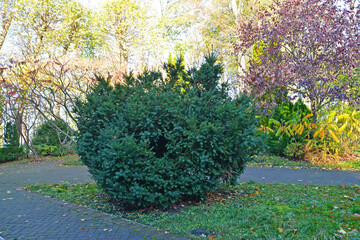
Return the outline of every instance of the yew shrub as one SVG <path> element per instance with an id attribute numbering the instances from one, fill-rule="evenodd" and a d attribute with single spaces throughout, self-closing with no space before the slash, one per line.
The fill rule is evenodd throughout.
<path id="1" fill-rule="evenodd" d="M 165 207 L 181 199 L 196 201 L 205 200 L 208 192 L 216 189 L 221 181 L 236 182 L 239 175 L 243 172 L 245 165 L 257 151 L 260 141 L 256 134 L 256 124 L 255 111 L 248 97 L 233 99 L 228 96 L 226 86 L 220 86 L 219 81 L 223 68 L 217 64 L 215 56 L 208 56 L 200 68 L 186 72 L 180 58 L 176 64 L 167 63 L 168 74 L 164 80 L 160 72 L 146 71 L 138 77 L 130 76 L 125 77 L 126 83 L 112 85 L 108 80 L 98 77 L 98 84 L 83 102 L 77 102 L 77 124 L 79 131 L 77 146 L 81 159 L 88 167 L 95 180 L 111 195 L 122 202 L 137 207 L 144 207 L 148 206 Z"/>

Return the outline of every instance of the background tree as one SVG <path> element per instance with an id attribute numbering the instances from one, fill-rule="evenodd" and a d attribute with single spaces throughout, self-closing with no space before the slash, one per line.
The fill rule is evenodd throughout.
<path id="1" fill-rule="evenodd" d="M 350 101 L 355 100 L 347 94 L 350 86 L 346 83 L 354 80 L 353 70 L 359 62 L 360 26 L 360 6 L 355 6 L 355 1 L 346 0 L 344 6 L 340 7 L 336 1 L 306 0 L 286 0 L 284 1 L 276 1 L 270 7 L 257 10 L 254 18 L 243 17 L 238 28 L 238 42 L 236 48 L 238 53 L 246 53 L 249 58 L 248 70 L 244 79 L 256 98 L 260 98 L 269 92 L 276 93 L 285 86 L 292 97 L 301 97 L 310 103 L 313 116 L 313 123 L 317 122 L 317 117 L 321 108 L 326 105 L 338 100 L 346 100 Z M 260 43 L 263 45 L 259 58 L 253 58 L 253 46 Z M 340 78 L 346 74 L 346 79 Z"/>
<path id="2" fill-rule="evenodd" d="M 139 1 L 135 0 L 121 0 L 119 1 L 110 1 L 105 4 L 102 9 L 103 19 L 103 25 L 107 39 L 110 52 L 115 55 L 118 61 L 119 65 L 128 70 L 129 59 L 133 50 L 137 47 L 142 36 L 142 28 L 145 22 L 145 9 L 141 6 Z"/>
<path id="3" fill-rule="evenodd" d="M 2 0 L 0 3 L 0 50 L 1 50 L 9 31 L 10 27 L 13 22 L 14 16 L 18 9 L 17 6 L 17 1 L 15 0 Z"/>

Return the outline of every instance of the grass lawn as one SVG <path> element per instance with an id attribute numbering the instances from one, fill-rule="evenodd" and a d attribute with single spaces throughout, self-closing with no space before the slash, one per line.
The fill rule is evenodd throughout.
<path id="1" fill-rule="evenodd" d="M 272 155 L 261 155 L 254 158 L 250 163 L 249 161 L 248 166 L 272 167 L 283 167 L 296 169 L 301 168 L 319 168 L 332 170 L 336 169 L 337 170 L 360 171 L 360 158 L 358 159 L 343 161 L 334 161 L 330 163 L 324 163 L 312 164 L 308 162 L 304 161 L 296 161 L 281 157 Z"/>
<path id="2" fill-rule="evenodd" d="M 335 186 L 280 184 L 259 184 L 251 182 L 237 185 L 232 187 L 224 185 L 218 192 L 209 194 L 209 199 L 206 203 L 196 204 L 182 202 L 175 205 L 166 210 L 149 209 L 135 210 L 124 209 L 119 202 L 115 203 L 94 184 L 45 184 L 33 186 L 26 186 L 27 190 L 72 202 L 150 225 L 167 232 L 193 239 L 205 239 L 189 234 L 193 229 L 205 229 L 211 233 L 208 239 L 295 239 L 360 239 L 360 186 Z"/>
<path id="3" fill-rule="evenodd" d="M 65 161 L 65 162 L 61 164 L 66 165 L 72 166 L 78 163 L 79 156 L 75 154 L 72 155 L 58 156 L 51 156 L 41 157 L 37 159 L 35 158 L 23 158 L 18 160 L 6 162 L 4 163 L 0 163 L 0 166 L 6 166 L 19 164 L 23 164 L 39 162 L 44 161 Z"/>
<path id="4" fill-rule="evenodd" d="M 74 157 L 62 163 L 62 165 L 67 166 L 81 166 L 85 165 L 80 161 L 80 159 L 78 155 L 74 155 Z"/>

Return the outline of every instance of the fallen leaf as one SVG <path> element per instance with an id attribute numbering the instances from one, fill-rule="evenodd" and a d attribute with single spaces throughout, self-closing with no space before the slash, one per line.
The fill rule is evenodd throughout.
<path id="1" fill-rule="evenodd" d="M 354 218 L 355 217 L 359 219 L 360 219 L 360 214 L 356 214 L 358 213 L 354 214 Z"/>
<path id="2" fill-rule="evenodd" d="M 87 219 L 81 219 L 81 221 L 85 221 Z"/>
<path id="3" fill-rule="evenodd" d="M 339 229 L 341 230 L 336 230 L 341 234 L 346 234 L 346 231 L 341 228 Z"/>
<path id="4" fill-rule="evenodd" d="M 344 237 L 342 236 L 337 234 L 334 234 L 335 236 L 342 239 L 346 237 Z"/>
<path id="5" fill-rule="evenodd" d="M 278 227 L 278 230 L 281 234 L 284 230 L 282 228 Z"/>

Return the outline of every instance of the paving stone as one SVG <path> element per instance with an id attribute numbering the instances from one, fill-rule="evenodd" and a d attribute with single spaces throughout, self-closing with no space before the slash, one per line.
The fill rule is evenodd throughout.
<path id="1" fill-rule="evenodd" d="M 65 168 L 56 166 L 59 162 L 42 162 L 44 163 L 27 164 L 8 166 L 0 166 L 0 236 L 0 240 L 22 239 L 27 240 L 33 239 L 60 240 L 124 239 L 128 240 L 145 239 L 158 239 L 154 236 L 149 236 L 152 232 L 152 228 L 123 219 L 119 218 L 114 218 L 108 215 L 94 210 L 53 199 L 34 193 L 29 193 L 19 187 L 29 184 L 33 184 L 47 182 L 47 183 L 70 182 L 92 182 L 91 178 L 84 167 Z M 111 232 L 103 231 L 105 229 L 113 229 Z M 86 221 L 81 221 L 81 219 L 86 219 Z"/>

